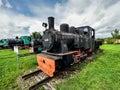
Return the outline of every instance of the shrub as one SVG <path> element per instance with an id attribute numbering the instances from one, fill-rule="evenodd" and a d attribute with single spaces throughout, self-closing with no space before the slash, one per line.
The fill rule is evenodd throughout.
<path id="1" fill-rule="evenodd" d="M 106 44 L 114 44 L 115 40 L 116 39 L 111 38 L 107 38 L 105 41 L 108 43 Z"/>

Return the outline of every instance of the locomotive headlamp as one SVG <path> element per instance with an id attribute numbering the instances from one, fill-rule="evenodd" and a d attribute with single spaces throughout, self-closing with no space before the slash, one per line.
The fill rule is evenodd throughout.
<path id="1" fill-rule="evenodd" d="M 47 23 L 42 23 L 42 26 L 46 28 L 47 28 Z"/>

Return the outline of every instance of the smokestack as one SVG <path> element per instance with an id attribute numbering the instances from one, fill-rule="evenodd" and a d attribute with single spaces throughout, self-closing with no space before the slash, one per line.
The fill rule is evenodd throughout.
<path id="1" fill-rule="evenodd" d="M 48 19 L 49 29 L 54 29 L 54 17 L 48 17 Z"/>

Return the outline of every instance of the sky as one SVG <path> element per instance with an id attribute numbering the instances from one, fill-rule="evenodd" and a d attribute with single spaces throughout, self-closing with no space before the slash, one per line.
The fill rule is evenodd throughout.
<path id="1" fill-rule="evenodd" d="M 94 28 L 96 32 L 96 38 L 102 38 L 109 37 L 111 36 L 111 32 L 115 29 L 120 29 L 120 0 L 0 0 L 0 39 L 7 38 L 12 38 L 16 36 L 29 35 L 33 32 L 38 31 L 36 32 L 41 32 L 45 30 L 45 28 L 41 26 L 43 22 L 47 22 L 47 18 L 50 16 L 56 17 L 55 18 L 55 28 L 58 29 L 59 29 L 60 24 L 64 23 L 68 23 L 70 27 L 71 26 L 79 27 L 82 26 L 90 26 Z"/>

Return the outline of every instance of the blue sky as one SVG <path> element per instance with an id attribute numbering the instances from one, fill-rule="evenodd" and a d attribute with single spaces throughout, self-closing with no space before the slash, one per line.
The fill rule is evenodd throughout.
<path id="1" fill-rule="evenodd" d="M 21 13 L 25 15 L 32 16 L 36 15 L 35 14 L 31 12 L 30 7 L 33 6 L 39 6 L 40 7 L 44 5 L 44 6 L 53 7 L 55 7 L 53 6 L 57 3 L 61 3 L 64 1 L 60 0 L 9 0 L 10 5 L 11 3 L 12 9 L 13 10 L 16 12 Z M 6 0 L 3 0 L 4 3 Z"/>
<path id="2" fill-rule="evenodd" d="M 66 0 L 1 0 L 3 4 L 2 7 L 7 9 L 8 7 L 5 7 L 5 4 L 8 3 L 9 3 L 9 4 L 11 8 L 9 8 L 11 10 L 17 13 L 19 13 L 23 14 L 27 16 L 32 16 L 30 17 L 35 16 L 36 16 L 33 12 L 32 13 L 30 9 L 32 9 L 30 8 L 36 6 L 40 8 L 44 6 L 52 8 L 54 8 L 54 5 L 57 3 L 62 3 L 68 1 Z"/>
<path id="3" fill-rule="evenodd" d="M 59 25 L 62 23 L 67 23 L 71 26 L 75 26 L 77 27 L 81 26 L 88 25 L 96 29 L 96 37 L 109 37 L 111 36 L 111 32 L 116 28 L 120 29 L 120 14 L 119 12 L 120 0 L 106 0 L 108 1 L 102 0 L 94 0 L 94 3 L 93 0 L 0 0 L 0 39 L 2 38 L 6 38 L 24 35 L 29 35 L 33 32 L 36 31 L 41 32 L 45 29 L 42 26 L 42 22 L 47 22 L 47 17 L 50 16 L 54 16 L 55 18 L 55 28 L 58 29 L 59 29 Z"/>

